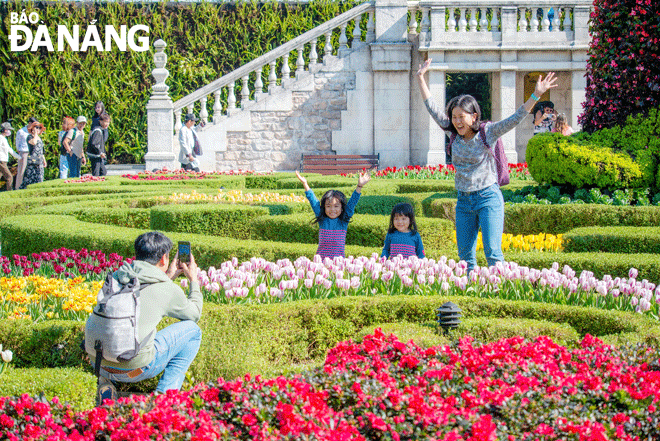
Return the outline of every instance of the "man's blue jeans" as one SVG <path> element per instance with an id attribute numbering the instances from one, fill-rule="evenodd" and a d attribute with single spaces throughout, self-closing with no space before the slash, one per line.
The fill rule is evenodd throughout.
<path id="1" fill-rule="evenodd" d="M 81 165 L 81 158 L 78 157 L 74 154 L 68 156 L 69 177 L 72 178 L 76 178 L 80 177 Z"/>
<path id="2" fill-rule="evenodd" d="M 493 266 L 496 262 L 504 260 L 501 244 L 504 224 L 504 203 L 502 194 L 497 183 L 486 188 L 472 192 L 458 192 L 458 199 L 456 207 L 456 235 L 459 258 L 467 262 L 468 274 L 476 264 L 476 252 L 478 232 L 481 227 L 485 255 L 489 266 Z"/>
<path id="3" fill-rule="evenodd" d="M 102 366 L 100 372 L 102 376 L 111 380 L 123 383 L 133 383 L 154 377 L 163 372 L 156 389 L 157 392 L 163 393 L 171 389 L 180 390 L 189 367 L 196 356 L 200 346 L 202 331 L 194 321 L 184 320 L 169 326 L 157 332 L 154 343 L 156 352 L 154 360 L 148 365 L 142 368 L 142 373 L 129 379 L 128 374 L 107 372 Z"/>

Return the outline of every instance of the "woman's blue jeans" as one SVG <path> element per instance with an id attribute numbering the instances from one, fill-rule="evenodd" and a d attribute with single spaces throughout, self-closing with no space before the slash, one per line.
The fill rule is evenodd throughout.
<path id="1" fill-rule="evenodd" d="M 459 258 L 467 262 L 468 274 L 476 264 L 476 252 L 478 232 L 481 227 L 485 255 L 489 266 L 493 266 L 496 262 L 504 260 L 501 244 L 504 224 L 504 203 L 501 191 L 497 183 L 486 188 L 472 192 L 458 192 L 458 199 L 456 207 L 456 235 Z"/>
<path id="2" fill-rule="evenodd" d="M 189 367 L 196 356 L 200 346 L 202 331 L 194 321 L 186 320 L 171 325 L 157 332 L 154 343 L 156 352 L 154 360 L 148 365 L 142 368 L 142 373 L 132 378 L 123 373 L 114 373 L 108 372 L 101 368 L 101 375 L 113 381 L 124 383 L 133 383 L 154 377 L 163 372 L 156 389 L 157 392 L 163 393 L 171 389 L 180 390 Z"/>

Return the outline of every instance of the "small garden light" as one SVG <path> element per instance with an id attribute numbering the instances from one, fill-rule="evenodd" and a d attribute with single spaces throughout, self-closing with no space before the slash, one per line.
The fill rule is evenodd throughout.
<path id="1" fill-rule="evenodd" d="M 439 326 L 447 333 L 450 328 L 454 329 L 458 327 L 460 323 L 461 309 L 455 304 L 451 302 L 446 302 L 440 307 L 436 310 L 436 314 Z"/>

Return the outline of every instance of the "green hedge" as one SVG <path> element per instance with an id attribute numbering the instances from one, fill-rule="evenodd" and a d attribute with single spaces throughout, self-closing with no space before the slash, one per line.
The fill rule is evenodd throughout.
<path id="1" fill-rule="evenodd" d="M 618 227 L 596 228 L 591 227 L 589 228 L 577 228 L 564 235 L 564 252 L 586 252 L 595 253 L 602 252 L 625 253 L 631 254 L 636 253 L 656 254 L 660 255 L 660 227 Z"/>
<path id="2" fill-rule="evenodd" d="M 63 402 L 70 404 L 76 410 L 86 410 L 95 406 L 96 378 L 92 373 L 73 368 L 64 368 L 42 369 L 37 368 L 17 369 L 11 368 L 5 371 L 0 382 L 0 397 L 14 396 L 16 397 L 26 394 L 51 400 L 56 396 Z"/>
<path id="3" fill-rule="evenodd" d="M 176 204 L 159 206 L 151 208 L 151 221 L 150 228 L 154 230 L 231 237 L 237 239 L 248 239 L 250 235 L 250 226 L 252 219 L 269 215 L 269 210 L 265 207 L 231 204 L 202 204 L 180 205 Z"/>
<path id="4" fill-rule="evenodd" d="M 531 337 L 534 328 L 550 329 L 567 340 L 578 335 L 591 334 L 599 337 L 616 338 L 618 333 L 637 334 L 638 341 L 658 345 L 660 335 L 660 327 L 652 319 L 637 314 L 551 304 L 456 296 L 451 297 L 433 295 L 429 296 L 362 296 L 258 305 L 219 305 L 206 303 L 199 323 L 204 335 L 199 353 L 191 367 L 191 374 L 195 381 L 211 381 L 221 376 L 228 379 L 249 373 L 271 376 L 321 362 L 327 350 L 339 342 L 353 338 L 365 327 L 374 327 L 383 323 L 405 323 L 427 324 L 435 322 L 435 310 L 448 300 L 461 307 L 463 324 L 457 329 L 458 335 L 476 330 L 485 338 L 498 339 L 526 329 Z M 11 327 L 17 322 L 3 321 L 0 325 L 0 341 L 7 342 L 4 346 L 12 349 L 17 355 L 16 367 L 28 367 L 27 360 L 38 362 L 41 368 L 53 368 L 38 360 L 52 358 L 50 348 L 63 346 L 60 351 L 80 354 L 79 344 L 84 332 L 84 322 L 46 322 L 38 325 L 22 326 L 16 332 Z M 91 365 L 70 357 L 68 366 L 91 372 Z M 39 335 L 40 346 L 28 340 L 33 335 Z M 65 328 L 70 337 L 63 339 L 60 328 Z M 545 324 L 531 324 L 529 320 L 541 321 Z M 565 324 L 559 329 L 553 324 Z"/>
<path id="5" fill-rule="evenodd" d="M 652 177 L 644 176 L 640 167 L 629 155 L 587 143 L 555 133 L 544 133 L 532 137 L 528 143 L 526 153 L 526 159 L 530 173 L 538 183 L 549 184 L 567 184 L 575 188 L 579 188 L 595 186 L 600 188 L 617 189 L 644 187 L 649 187 L 653 185 Z"/>
<path id="6" fill-rule="evenodd" d="M 140 234 L 149 230 L 108 225 L 99 228 L 99 224 L 81 222 L 70 216 L 41 215 L 7 217 L 0 222 L 0 231 L 2 238 L 2 254 L 9 256 L 15 254 L 24 255 L 62 247 L 79 250 L 83 248 L 100 250 L 105 253 L 116 253 L 126 257 L 134 255 L 134 240 Z M 317 244 L 291 243 L 235 239 L 227 237 L 209 236 L 200 234 L 171 232 L 166 235 L 175 243 L 180 240 L 189 240 L 197 263 L 202 269 L 217 265 L 234 257 L 243 262 L 257 256 L 273 261 L 286 258 L 294 260 L 301 256 L 313 257 L 317 249 Z M 349 245 L 346 248 L 346 255 L 369 256 L 374 252 L 380 252 L 380 249 Z"/>

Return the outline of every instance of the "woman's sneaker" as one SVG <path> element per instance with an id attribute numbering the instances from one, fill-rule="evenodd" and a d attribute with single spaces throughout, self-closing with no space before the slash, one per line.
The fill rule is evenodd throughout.
<path id="1" fill-rule="evenodd" d="M 97 384 L 97 397 L 96 406 L 102 405 L 105 399 L 117 400 L 118 396 L 116 388 L 110 380 L 103 377 L 99 377 Z"/>

